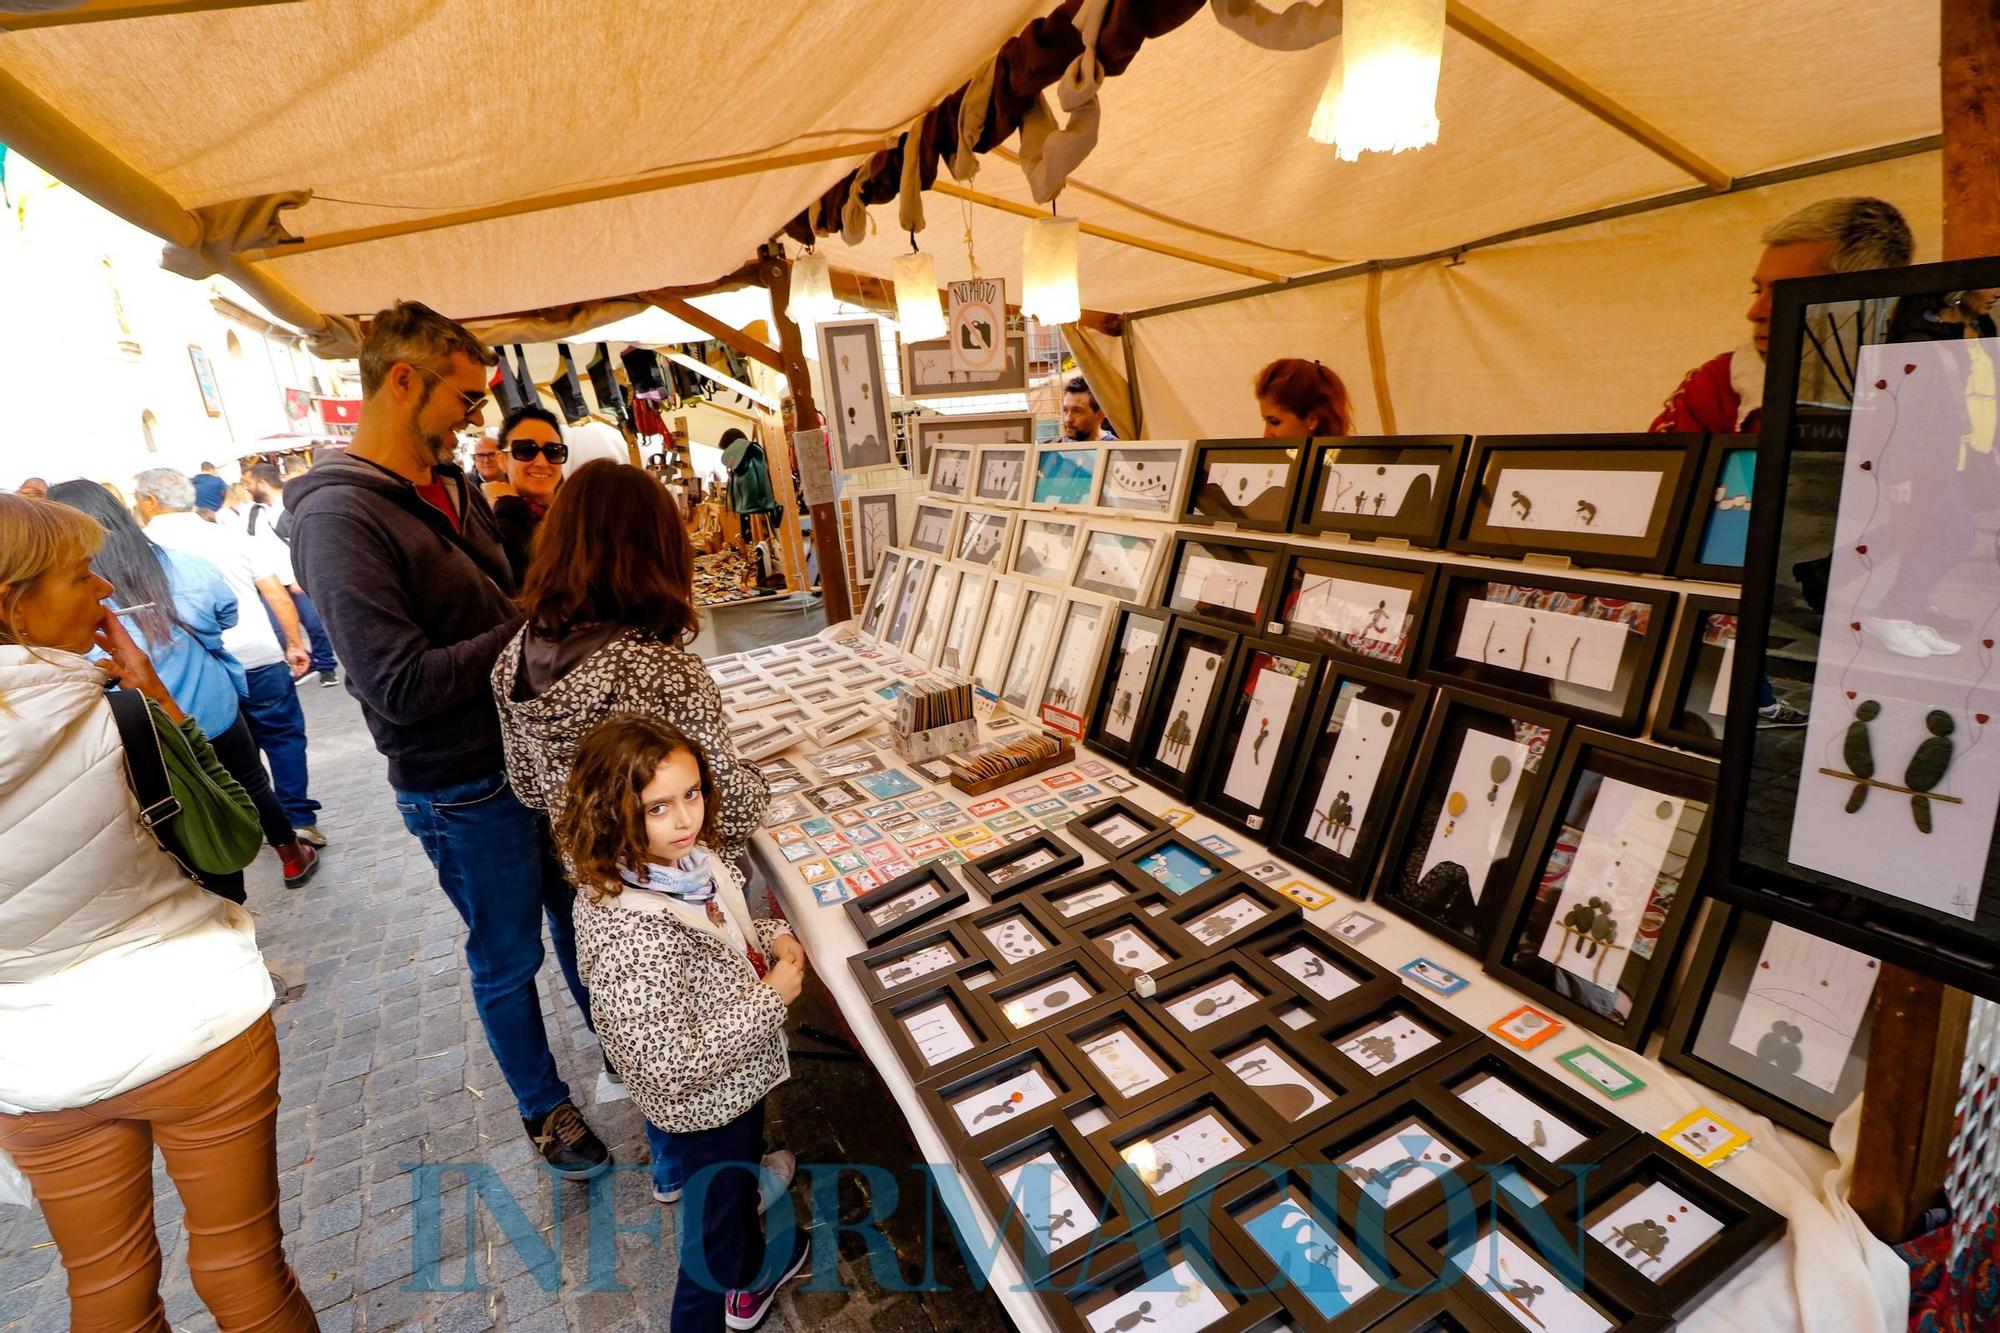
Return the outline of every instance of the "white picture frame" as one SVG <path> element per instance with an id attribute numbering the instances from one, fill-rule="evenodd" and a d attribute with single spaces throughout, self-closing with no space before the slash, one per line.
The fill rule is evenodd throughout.
<path id="1" fill-rule="evenodd" d="M 1182 512 L 1193 453 L 1193 441 L 1134 440 L 1130 441 L 1107 441 L 1100 446 L 1098 473 L 1088 508 L 1089 512 L 1129 520 L 1174 522 Z"/>
<path id="2" fill-rule="evenodd" d="M 865 587 L 872 585 L 876 569 L 888 551 L 901 544 L 901 492 L 894 490 L 852 491 L 842 496 L 842 506 L 848 522 L 848 558 L 850 569 L 849 581 L 852 586 Z"/>
<path id="3" fill-rule="evenodd" d="M 1005 569 L 1012 554 L 1020 516 L 1015 510 L 972 508 L 965 511 L 960 522 L 957 540 L 952 555 L 959 561 L 997 572 Z"/>
<path id="4" fill-rule="evenodd" d="M 987 605 L 995 583 L 1001 576 L 997 571 L 975 566 L 966 566 L 961 569 L 945 633 L 940 642 L 933 668 L 960 677 L 969 677 L 978 651 Z"/>
<path id="5" fill-rule="evenodd" d="M 1088 511 L 1095 503 L 1103 462 L 1103 448 L 1100 444 L 1057 439 L 1037 444 L 1028 474 L 1023 503 L 1024 507 L 1040 510 Z"/>
<path id="6" fill-rule="evenodd" d="M 897 592 L 902 572 L 911 554 L 899 546 L 886 552 L 858 622 L 861 635 L 870 640 L 879 641 L 890 602 Z"/>
<path id="7" fill-rule="evenodd" d="M 1048 664 L 1036 689 L 1033 719 L 1046 728 L 1080 742 L 1088 726 L 1090 710 L 1098 690 L 1097 670 L 1105 638 L 1117 616 L 1115 600 L 1095 594 L 1069 593 L 1063 600 L 1048 657 Z"/>
<path id="8" fill-rule="evenodd" d="M 909 552 L 894 597 L 888 608 L 879 636 L 881 642 L 900 650 L 913 632 L 928 584 L 937 560 L 926 553 Z"/>
<path id="9" fill-rule="evenodd" d="M 955 594 L 961 575 L 961 567 L 950 562 L 937 566 L 933 573 L 908 638 L 906 649 L 908 654 L 928 667 L 935 662 L 949 619 Z"/>
<path id="10" fill-rule="evenodd" d="M 875 318 L 824 322 L 817 329 L 822 379 L 825 389 L 826 417 L 840 471 L 844 474 L 894 464 L 896 439 L 889 413 L 881 353 L 881 322 Z"/>
<path id="11" fill-rule="evenodd" d="M 977 448 L 973 478 L 972 497 L 982 504 L 1019 507 L 1025 496 L 1034 449 L 1030 442 L 1003 444 L 983 444 Z"/>
<path id="12" fill-rule="evenodd" d="M 942 559 L 948 559 L 954 556 L 962 512 L 958 506 L 929 499 L 922 499 L 914 506 L 903 546 Z"/>
<path id="13" fill-rule="evenodd" d="M 1096 524 L 1088 526 L 1079 542 L 1068 581 L 1079 591 L 1144 605 L 1151 601 L 1174 534 L 1166 528 Z"/>
<path id="14" fill-rule="evenodd" d="M 1033 412 L 1014 412 L 935 414 L 912 418 L 915 439 L 924 453 L 937 447 L 952 446 L 1011 445 L 1031 448 L 1035 436 L 1036 420 Z"/>
<path id="15" fill-rule="evenodd" d="M 1026 588 L 996 695 L 1009 710 L 1032 721 L 1055 646 L 1055 636 L 1060 627 L 1066 594 L 1063 589 L 1030 583 Z"/>
<path id="16" fill-rule="evenodd" d="M 948 339 L 943 337 L 901 344 L 903 394 L 908 398 L 934 398 L 986 393 L 1025 392 L 1028 386 L 1028 364 L 1025 332 L 1007 333 L 1005 369 L 1000 371 L 963 371 L 953 367 Z"/>
<path id="17" fill-rule="evenodd" d="M 997 695 L 1002 675 L 1006 667 L 1012 640 L 1029 584 L 1018 578 L 1001 577 L 994 579 L 982 617 L 977 651 L 974 655 L 972 677 L 975 683 L 988 692 Z"/>
<path id="18" fill-rule="evenodd" d="M 1020 577 L 1046 582 L 1069 584 L 1080 554 L 1085 526 L 1082 518 L 1050 512 L 1021 514 L 1008 571 Z"/>
<path id="19" fill-rule="evenodd" d="M 940 444 L 930 449 L 926 483 L 927 492 L 932 496 L 960 501 L 970 498 L 976 448 L 972 445 Z"/>

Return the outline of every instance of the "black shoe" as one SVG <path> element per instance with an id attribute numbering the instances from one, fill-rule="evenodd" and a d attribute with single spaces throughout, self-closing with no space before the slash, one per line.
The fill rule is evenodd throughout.
<path id="1" fill-rule="evenodd" d="M 592 1178 L 613 1164 L 610 1152 L 584 1120 L 572 1102 L 565 1100 L 546 1115 L 539 1124 L 523 1119 L 524 1128 L 548 1165 L 559 1174 L 580 1179 Z"/>
<path id="2" fill-rule="evenodd" d="M 340 685 L 340 674 L 337 668 L 319 671 L 319 683 L 322 688 L 333 688 Z"/>
<path id="3" fill-rule="evenodd" d="M 625 1082 L 621 1074 L 612 1064 L 607 1054 L 603 1059 L 603 1069 L 606 1076 L 614 1083 L 622 1086 Z"/>

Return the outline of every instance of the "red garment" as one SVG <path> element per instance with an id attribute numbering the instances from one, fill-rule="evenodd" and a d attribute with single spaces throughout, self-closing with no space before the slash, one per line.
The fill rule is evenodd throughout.
<path id="1" fill-rule="evenodd" d="M 1649 428 L 1654 433 L 1703 431 L 1726 434 L 1756 432 L 1762 409 L 1754 407 L 1738 426 L 1742 400 L 1732 382 L 1733 352 L 1724 352 L 1690 371 L 1666 401 Z"/>
<path id="2" fill-rule="evenodd" d="M 455 531 L 462 531 L 461 519 L 453 504 L 445 485 L 434 477 L 430 483 L 413 483 L 418 494 L 431 505 L 445 515 Z"/>

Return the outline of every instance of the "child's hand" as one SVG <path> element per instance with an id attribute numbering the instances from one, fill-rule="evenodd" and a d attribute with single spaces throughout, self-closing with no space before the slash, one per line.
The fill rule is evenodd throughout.
<path id="1" fill-rule="evenodd" d="M 779 961 L 767 970 L 763 983 L 776 991 L 788 1006 L 795 1002 L 801 994 L 804 977 L 802 962 L 781 957 Z"/>
<path id="2" fill-rule="evenodd" d="M 808 967 L 808 962 L 802 946 L 795 936 L 789 933 L 776 935 L 771 946 L 771 951 L 776 961 L 795 963 L 803 973 Z"/>

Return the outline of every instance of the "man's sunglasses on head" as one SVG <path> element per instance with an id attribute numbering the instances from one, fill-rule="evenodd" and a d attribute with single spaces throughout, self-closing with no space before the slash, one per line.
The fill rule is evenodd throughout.
<path id="1" fill-rule="evenodd" d="M 562 442 L 539 444 L 533 441 L 516 439 L 508 443 L 507 450 L 513 460 L 524 463 L 532 461 L 538 452 L 550 463 L 560 465 L 566 462 L 569 451 L 567 445 Z"/>

